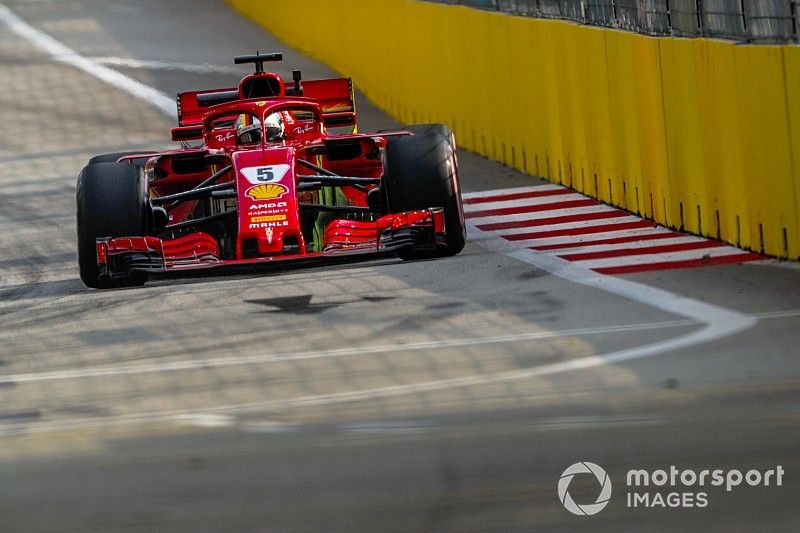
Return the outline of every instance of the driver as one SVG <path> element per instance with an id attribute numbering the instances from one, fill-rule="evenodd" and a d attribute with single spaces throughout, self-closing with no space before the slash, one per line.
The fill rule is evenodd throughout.
<path id="1" fill-rule="evenodd" d="M 268 142 L 279 142 L 284 140 L 284 132 L 285 132 L 283 120 L 281 113 L 277 112 L 269 115 L 265 118 L 265 127 L 267 139 Z"/>
<path id="2" fill-rule="evenodd" d="M 260 143 L 262 135 L 261 124 L 260 120 L 252 116 L 243 114 L 238 117 L 236 123 L 236 128 L 237 142 L 242 145 L 255 144 Z"/>

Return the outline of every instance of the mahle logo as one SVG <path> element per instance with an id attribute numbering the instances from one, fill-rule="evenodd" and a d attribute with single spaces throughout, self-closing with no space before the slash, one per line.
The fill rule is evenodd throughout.
<path id="1" fill-rule="evenodd" d="M 611 481 L 604 469 L 594 463 L 588 462 L 580 462 L 569 466 L 562 474 L 558 484 L 558 495 L 561 502 L 567 510 L 576 515 L 586 516 L 593 515 L 601 511 L 608 503 L 611 497 L 612 491 Z M 575 503 L 568 491 L 571 481 L 576 474 L 593 474 L 597 480 L 601 487 L 600 493 L 595 502 L 596 503 L 582 505 Z"/>

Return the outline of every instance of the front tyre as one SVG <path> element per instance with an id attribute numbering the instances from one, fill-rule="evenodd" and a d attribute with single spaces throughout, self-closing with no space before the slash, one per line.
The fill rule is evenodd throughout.
<path id="1" fill-rule="evenodd" d="M 146 207 L 147 203 L 144 177 L 135 165 L 125 162 L 105 162 L 87 165 L 79 176 L 77 186 L 77 220 L 78 258 L 80 277 L 87 287 L 102 289 L 143 285 L 147 279 L 147 273 L 133 272 L 124 276 L 111 279 L 101 277 L 97 262 L 96 239 L 108 237 L 143 236 L 147 231 Z"/>
<path id="2" fill-rule="evenodd" d="M 404 259 L 451 256 L 459 253 L 465 247 L 466 233 L 455 154 L 449 139 L 438 133 L 424 133 L 411 136 L 392 138 L 386 147 L 384 185 L 385 185 L 389 211 L 395 213 L 440 207 L 444 209 L 446 245 L 430 252 L 424 252 L 412 249 L 402 250 L 398 255 Z"/>

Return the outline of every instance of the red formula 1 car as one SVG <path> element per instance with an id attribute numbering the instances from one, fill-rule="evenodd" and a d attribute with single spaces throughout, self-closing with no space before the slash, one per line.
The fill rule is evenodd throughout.
<path id="1" fill-rule="evenodd" d="M 255 73 L 245 76 L 236 88 L 189 92 L 178 94 L 179 126 L 172 129 L 172 139 L 182 144 L 178 150 L 155 153 L 118 153 L 94 157 L 82 171 L 77 183 L 77 224 L 80 277 L 88 287 L 103 288 L 142 285 L 150 273 L 368 253 L 393 252 L 405 259 L 459 254 L 466 240 L 453 134 L 445 125 L 409 126 L 397 131 L 356 135 L 356 114 L 350 78 L 303 81 L 299 71 L 293 71 L 293 83 L 288 84 L 277 74 L 264 71 L 264 62 L 281 60 L 281 54 L 238 56 L 235 64 L 255 63 Z M 333 134 L 328 130 L 346 128 L 346 133 Z"/>

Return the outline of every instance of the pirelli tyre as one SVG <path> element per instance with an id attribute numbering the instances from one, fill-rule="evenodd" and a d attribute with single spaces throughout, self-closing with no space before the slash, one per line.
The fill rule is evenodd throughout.
<path id="1" fill-rule="evenodd" d="M 77 226 L 79 271 L 81 279 L 88 287 L 104 289 L 142 285 L 147 279 L 147 273 L 135 272 L 126 276 L 109 279 L 101 277 L 97 262 L 96 239 L 108 237 L 141 236 L 147 234 L 146 195 L 144 177 L 136 165 L 126 162 L 105 162 L 87 165 L 79 175 L 77 185 Z"/>
<path id="2" fill-rule="evenodd" d="M 404 259 L 451 256 L 459 253 L 465 245 L 466 233 L 455 154 L 450 140 L 438 132 L 391 138 L 386 148 L 384 184 L 389 211 L 393 213 L 438 207 L 442 207 L 444 211 L 446 238 L 446 246 L 442 246 L 433 251 L 420 251 L 409 248 L 400 251 L 398 255 Z"/>

